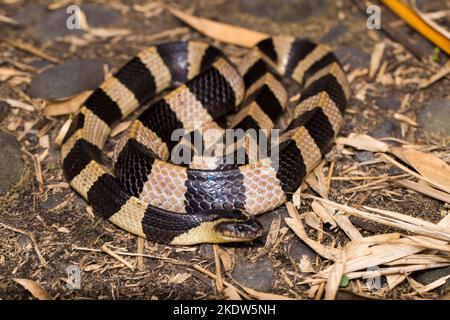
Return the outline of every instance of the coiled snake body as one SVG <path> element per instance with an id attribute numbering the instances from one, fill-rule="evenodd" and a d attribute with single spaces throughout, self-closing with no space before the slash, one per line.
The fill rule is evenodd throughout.
<path id="1" fill-rule="evenodd" d="M 273 37 L 260 42 L 236 69 L 219 50 L 205 43 L 194 41 L 169 43 L 151 47 L 141 52 L 101 85 L 85 102 L 73 121 L 61 148 L 64 175 L 72 187 L 91 204 L 96 211 L 116 225 L 134 234 L 162 243 L 177 244 L 216 243 L 250 241 L 261 235 L 261 226 L 253 216 L 274 209 L 283 204 L 300 185 L 303 179 L 318 163 L 329 149 L 340 128 L 349 92 L 347 80 L 335 56 L 328 47 L 307 40 L 288 37 Z M 177 165 L 168 161 L 173 151 L 184 144 L 173 141 L 172 132 L 183 128 L 187 138 L 206 128 L 212 128 L 222 135 L 224 131 L 223 118 L 236 110 L 227 127 L 235 129 L 273 129 L 281 114 L 286 124 L 277 145 L 277 166 L 272 155 L 253 161 L 249 160 L 250 148 L 244 143 L 245 163 L 241 165 L 224 163 L 221 157 L 212 157 L 213 161 L 197 161 L 194 152 L 189 165 Z M 111 126 L 166 89 L 176 87 L 154 103 L 133 122 L 116 149 L 114 173 L 101 163 L 102 149 L 111 130 Z M 279 80 L 279 76 L 290 77 L 303 87 L 298 104 L 286 113 L 287 94 Z M 236 148 L 231 153 L 236 156 Z"/>

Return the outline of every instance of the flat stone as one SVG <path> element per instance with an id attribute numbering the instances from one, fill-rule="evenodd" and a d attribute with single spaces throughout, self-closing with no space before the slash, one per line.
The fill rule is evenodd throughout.
<path id="1" fill-rule="evenodd" d="M 62 202 L 64 195 L 63 193 L 56 193 L 58 194 L 53 194 L 49 196 L 48 197 L 42 204 L 42 208 L 46 210 L 48 210 L 52 209 Z"/>
<path id="2" fill-rule="evenodd" d="M 259 17 L 261 16 L 269 18 L 276 21 L 287 22 L 296 22 L 304 20 L 312 15 L 319 15 L 324 13 L 327 9 L 331 7 L 332 1 L 326 0 L 317 0 L 313 1 L 307 0 L 279 0 L 275 1 L 259 0 L 240 0 L 240 8 L 242 12 L 248 13 Z"/>
<path id="3" fill-rule="evenodd" d="M 87 90 L 92 90 L 96 88 L 102 83 L 104 78 L 103 67 L 103 63 L 97 60 L 85 60 L 70 60 L 40 73 L 33 78 L 29 91 L 31 97 L 52 100 L 58 100 L 72 96 Z"/>
<path id="4" fill-rule="evenodd" d="M 393 176 L 402 174 L 406 173 L 404 171 L 397 167 L 393 167 L 389 168 L 387 172 L 389 174 L 387 175 Z"/>
<path id="5" fill-rule="evenodd" d="M 35 39 L 40 42 L 44 42 L 55 38 L 69 36 L 78 36 L 83 35 L 84 31 L 80 29 L 69 29 L 67 26 L 67 20 L 69 16 L 66 12 L 66 8 L 47 13 L 44 17 L 38 21 L 38 23 L 34 24 L 30 30 L 30 35 Z"/>
<path id="6" fill-rule="evenodd" d="M 362 162 L 372 160 L 374 158 L 374 154 L 372 152 L 368 151 L 357 151 L 355 154 L 355 158 L 358 162 Z"/>
<path id="7" fill-rule="evenodd" d="M 43 42 L 54 38 L 72 35 L 73 36 L 80 36 L 85 32 L 80 29 L 69 29 L 67 26 L 67 19 L 71 16 L 66 12 L 67 8 L 64 8 L 49 12 L 34 25 L 31 31 L 31 35 L 37 40 Z M 86 4 L 79 7 L 85 15 L 89 26 L 94 28 L 107 27 L 118 24 L 120 21 L 120 14 L 116 11 L 100 5 L 92 4 Z"/>
<path id="8" fill-rule="evenodd" d="M 198 251 L 201 256 L 205 258 L 211 259 L 214 258 L 214 252 L 213 245 L 211 244 L 200 244 L 199 247 Z"/>
<path id="9" fill-rule="evenodd" d="M 420 127 L 422 127 L 426 131 L 430 133 L 434 133 L 441 134 L 446 136 L 450 136 L 450 99 L 443 99 L 441 100 L 436 100 L 432 101 L 425 106 L 418 114 L 417 120 Z"/>
<path id="10" fill-rule="evenodd" d="M 374 129 L 373 130 L 369 132 L 369 135 L 375 138 L 394 137 L 399 133 L 399 129 L 398 125 L 390 120 L 386 120 Z"/>
<path id="11" fill-rule="evenodd" d="M 0 194 L 3 194 L 7 192 L 15 185 L 20 181 L 23 172 L 24 166 L 23 161 L 21 158 L 21 147 L 19 143 L 16 139 L 14 135 L 1 131 L 0 132 L 0 144 L 1 148 L 0 157 Z"/>
<path id="12" fill-rule="evenodd" d="M 267 257 L 262 257 L 253 263 L 243 260 L 238 261 L 232 273 L 232 278 L 242 284 L 255 290 L 268 292 L 271 291 L 274 279 L 274 271 L 272 265 Z"/>
<path id="13" fill-rule="evenodd" d="M 376 105 L 382 109 L 386 110 L 393 109 L 398 109 L 399 105 L 400 107 L 401 102 L 400 100 L 393 96 L 386 96 L 384 97 L 379 97 L 376 101 Z"/>
<path id="14" fill-rule="evenodd" d="M 370 64 L 370 54 L 367 53 L 359 48 L 347 46 L 348 47 L 340 47 L 334 51 L 336 56 L 342 65 L 350 65 L 350 69 L 363 68 L 369 68 Z"/>
<path id="15" fill-rule="evenodd" d="M 342 290 L 338 290 L 335 300 L 370 300 L 372 299 L 365 298 L 351 293 L 352 292 Z"/>
<path id="16" fill-rule="evenodd" d="M 289 255 L 295 260 L 299 260 L 305 255 L 309 257 L 312 262 L 316 257 L 316 253 L 302 241 L 296 238 L 294 238 L 294 239 L 291 243 L 288 250 Z"/>
<path id="17" fill-rule="evenodd" d="M 90 27 L 99 28 L 104 27 L 108 27 L 119 24 L 121 20 L 121 15 L 116 11 L 104 6 L 95 4 L 84 4 L 80 6 L 80 7 L 83 12 L 86 16 L 86 18 Z"/>
<path id="18" fill-rule="evenodd" d="M 320 40 L 320 42 L 325 43 L 329 43 L 337 41 L 340 37 L 346 33 L 348 29 L 348 26 L 344 24 L 340 23 L 330 29 Z"/>
<path id="19" fill-rule="evenodd" d="M 434 269 L 433 269 L 417 272 L 416 272 L 414 276 L 415 280 L 424 285 L 426 285 L 435 281 L 442 277 L 449 275 L 450 275 L 450 266 L 446 267 Z M 439 294 L 443 294 L 447 293 L 450 289 L 450 279 L 447 279 L 445 283 L 445 284 L 436 289 Z"/>
<path id="20" fill-rule="evenodd" d="M 27 246 L 32 244 L 31 240 L 30 239 L 27 235 L 20 234 L 17 239 L 18 244 L 23 248 L 26 248 Z"/>
<path id="21" fill-rule="evenodd" d="M 33 25 L 45 19 L 47 15 L 46 7 L 42 4 L 34 3 L 26 3 L 17 14 L 13 16 L 13 19 L 17 21 L 20 26 L 26 26 Z"/>
<path id="22" fill-rule="evenodd" d="M 7 116 L 10 109 L 10 105 L 6 102 L 2 100 L 0 100 L 0 123 Z"/>

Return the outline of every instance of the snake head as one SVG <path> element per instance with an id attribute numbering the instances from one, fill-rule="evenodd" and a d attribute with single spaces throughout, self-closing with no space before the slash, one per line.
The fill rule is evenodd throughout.
<path id="1" fill-rule="evenodd" d="M 261 236 L 263 232 L 263 228 L 260 222 L 258 221 L 252 216 L 240 210 L 229 210 L 221 213 L 215 221 L 214 231 L 221 242 L 246 242 L 251 241 Z"/>
<path id="2" fill-rule="evenodd" d="M 262 235 L 263 229 L 262 225 L 252 216 L 240 210 L 219 210 L 211 209 L 191 215 L 174 215 L 173 219 L 182 219 L 182 224 L 187 225 L 186 231 L 173 238 L 170 243 L 174 245 L 190 245 L 204 243 L 222 243 L 245 242 L 249 242 L 257 238 Z"/>

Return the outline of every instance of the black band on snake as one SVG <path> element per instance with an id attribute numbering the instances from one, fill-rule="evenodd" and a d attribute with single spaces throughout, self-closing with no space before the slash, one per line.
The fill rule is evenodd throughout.
<path id="1" fill-rule="evenodd" d="M 85 198 L 94 209 L 117 226 L 139 236 L 158 242 L 181 245 L 251 241 L 261 235 L 262 227 L 253 216 L 275 209 L 284 203 L 329 150 L 342 122 L 349 91 L 346 77 L 335 56 L 328 47 L 307 40 L 290 37 L 274 37 L 262 41 L 244 58 L 237 68 L 217 49 L 205 43 L 194 41 L 169 43 L 151 47 L 139 53 L 91 94 L 75 117 L 62 145 L 63 171 L 72 188 Z M 247 142 L 240 145 L 246 157 L 243 164 L 230 164 L 216 154 L 210 157 L 198 157 L 194 151 L 188 164 L 176 164 L 169 162 L 175 152 L 190 150 L 185 141 L 208 128 L 224 136 L 225 128 L 240 129 L 270 130 L 277 127 L 282 129 L 275 163 L 273 153 L 251 162 L 254 151 Z M 175 88 L 147 108 L 132 124 L 116 148 L 114 171 L 102 165 L 102 149 L 113 125 L 168 88 Z M 286 108 L 288 96 L 280 81 L 280 77 L 291 78 L 303 87 L 296 107 Z M 185 138 L 174 142 L 173 133 L 182 129 Z M 228 153 L 235 159 L 239 146 Z M 206 140 L 201 143 L 208 149 Z"/>

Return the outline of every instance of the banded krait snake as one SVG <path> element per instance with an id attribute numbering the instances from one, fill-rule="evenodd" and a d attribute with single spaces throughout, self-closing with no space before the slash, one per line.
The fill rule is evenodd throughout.
<path id="1" fill-rule="evenodd" d="M 85 198 L 96 211 L 116 225 L 134 234 L 158 242 L 173 244 L 217 243 L 250 241 L 261 235 L 262 227 L 253 216 L 280 207 L 300 185 L 303 179 L 320 161 L 329 150 L 343 120 L 343 114 L 349 94 L 349 89 L 346 77 L 335 56 L 327 46 L 315 44 L 308 40 L 289 37 L 273 37 L 260 42 L 236 69 L 218 49 L 205 43 L 194 41 L 168 43 L 151 47 L 138 54 L 89 96 L 74 119 L 62 145 L 63 171 L 72 188 Z M 280 116 L 286 114 L 287 93 L 279 81 L 279 76 L 293 79 L 303 87 L 300 98 L 289 114 L 287 125 L 279 140 L 279 161 L 277 171 L 269 157 L 244 165 L 218 165 L 213 168 L 175 165 L 167 161 L 176 143 L 171 140 L 173 130 L 182 128 L 191 133 L 199 129 L 197 123 L 223 130 L 219 122 L 213 122 L 238 109 L 229 126 L 233 128 L 261 128 L 272 129 Z M 114 173 L 101 163 L 102 149 L 111 130 L 111 126 L 166 89 L 175 88 L 155 102 L 133 122 L 118 148 Z M 271 74 L 270 70 L 275 70 L 278 75 Z"/>

